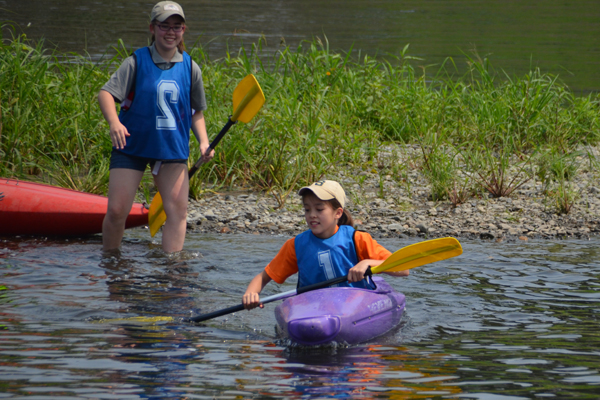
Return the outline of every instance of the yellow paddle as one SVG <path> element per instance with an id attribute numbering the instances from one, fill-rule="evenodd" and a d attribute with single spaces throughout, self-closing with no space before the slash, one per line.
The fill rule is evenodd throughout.
<path id="1" fill-rule="evenodd" d="M 372 268 L 371 272 L 375 274 L 383 272 L 398 272 L 420 266 L 454 257 L 462 254 L 462 248 L 458 240 L 452 237 L 433 239 L 413 244 L 405 247 L 395 252 L 380 265 Z M 367 270 L 366 275 L 370 272 Z"/>
<path id="2" fill-rule="evenodd" d="M 454 257 L 462 254 L 462 248 L 457 239 L 450 237 L 445 238 L 434 239 L 409 245 L 396 251 L 381 264 L 375 267 L 367 269 L 365 277 L 384 272 L 397 272 L 413 268 Z M 343 276 L 303 287 L 264 298 L 260 301 L 263 304 L 282 299 L 306 292 L 323 288 L 348 281 L 348 276 Z M 244 310 L 243 304 L 239 304 L 228 308 L 186 319 L 186 321 L 193 322 L 200 322 L 235 312 Z"/>
<path id="3" fill-rule="evenodd" d="M 220 132 L 212 142 L 206 152 L 207 155 L 213 150 L 231 126 L 240 121 L 247 123 L 254 117 L 264 104 L 265 98 L 259 84 L 254 76 L 251 74 L 245 77 L 237 86 L 234 90 L 233 95 L 233 106 L 234 112 Z M 149 211 L 149 224 L 151 236 L 154 237 L 158 231 L 166 221 L 167 218 L 160 193 L 157 193 L 151 203 Z M 200 158 L 189 171 L 188 174 L 190 180 L 193 175 L 203 163 L 202 158 Z"/>

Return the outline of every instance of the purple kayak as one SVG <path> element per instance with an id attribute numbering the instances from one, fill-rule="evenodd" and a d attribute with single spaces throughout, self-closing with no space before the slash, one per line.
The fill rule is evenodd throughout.
<path id="1" fill-rule="evenodd" d="M 333 342 L 353 344 L 365 342 L 382 335 L 397 326 L 400 322 L 405 306 L 405 298 L 404 294 L 394 291 L 388 283 L 380 277 L 373 277 L 378 289 L 372 290 L 344 287 L 333 287 L 306 292 L 296 296 L 288 298 L 275 308 L 275 314 L 278 325 L 283 334 L 293 341 L 303 345 L 317 345 Z"/>

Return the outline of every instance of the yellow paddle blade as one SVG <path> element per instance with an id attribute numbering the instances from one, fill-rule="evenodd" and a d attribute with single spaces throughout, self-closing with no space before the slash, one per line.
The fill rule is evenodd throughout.
<path id="1" fill-rule="evenodd" d="M 232 122 L 240 121 L 247 123 L 252 119 L 261 108 L 265 101 L 265 96 L 256 79 L 251 73 L 245 77 L 236 87 L 233 94 L 233 104 L 234 112 L 231 118 Z M 153 238 L 166 221 L 167 217 L 164 211 L 163 201 L 158 192 L 151 202 L 149 213 L 149 221 L 150 233 Z M 210 146 L 213 149 L 219 141 L 221 136 L 225 133 L 231 124 L 229 123 Z"/>
<path id="2" fill-rule="evenodd" d="M 149 218 L 149 225 L 151 237 L 154 237 L 158 231 L 166 221 L 167 217 L 163 206 L 162 197 L 158 191 L 151 203 L 148 216 Z"/>
<path id="3" fill-rule="evenodd" d="M 258 82 L 254 76 L 251 74 L 248 75 L 238 84 L 233 93 L 233 105 L 234 113 L 231 119 L 233 121 L 240 121 L 247 123 L 252 119 L 261 108 L 265 102 L 265 96 Z"/>
<path id="4" fill-rule="evenodd" d="M 457 256 L 462 254 L 462 248 L 457 239 L 450 237 L 445 238 L 440 238 L 417 243 L 407 246 L 395 252 L 380 265 L 372 268 L 372 273 L 391 272 L 397 272 L 443 260 Z"/>

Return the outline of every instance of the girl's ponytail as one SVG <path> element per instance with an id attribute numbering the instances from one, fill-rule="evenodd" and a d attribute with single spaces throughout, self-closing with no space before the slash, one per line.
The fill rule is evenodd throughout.
<path id="1" fill-rule="evenodd" d="M 338 226 L 344 225 L 348 225 L 352 227 L 354 227 L 354 222 L 352 217 L 349 211 L 345 209 L 344 208 L 342 217 L 338 220 Z"/>
<path id="2" fill-rule="evenodd" d="M 347 225 L 354 227 L 354 222 L 352 217 L 350 213 L 347 209 L 343 209 L 343 213 L 337 223 L 338 226 Z M 336 210 L 341 207 L 341 205 L 337 199 L 328 200 L 335 211 Z"/>

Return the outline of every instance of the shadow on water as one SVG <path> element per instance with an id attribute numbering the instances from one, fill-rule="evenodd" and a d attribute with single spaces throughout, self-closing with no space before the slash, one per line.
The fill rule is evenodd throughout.
<path id="1" fill-rule="evenodd" d="M 408 278 L 387 279 L 390 284 L 407 295 L 407 310 L 401 328 L 364 345 L 305 348 L 292 346 L 275 335 L 274 304 L 263 309 L 237 313 L 196 325 L 181 322 L 181 318 L 238 304 L 250 278 L 263 268 L 287 238 L 276 236 L 232 235 L 189 235 L 185 252 L 167 258 L 142 230 L 129 232 L 120 255 L 102 255 L 99 237 L 59 240 L 27 238 L 0 241 L 0 335 L 0 392 L 12 397 L 51 398 L 301 398 L 324 397 L 349 398 L 459 398 L 512 400 L 543 397 L 566 398 L 595 398 L 600 379 L 598 371 L 600 336 L 597 332 L 600 295 L 598 240 L 580 241 L 498 243 L 463 241 L 464 254 L 459 258 L 414 269 Z M 295 288 L 294 281 L 281 285 L 269 285 L 265 290 L 267 295 Z M 409 244 L 405 239 L 381 239 L 382 244 L 393 250 Z"/>

